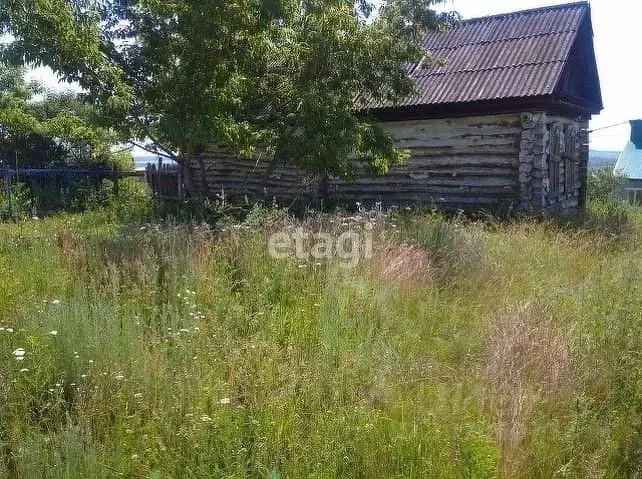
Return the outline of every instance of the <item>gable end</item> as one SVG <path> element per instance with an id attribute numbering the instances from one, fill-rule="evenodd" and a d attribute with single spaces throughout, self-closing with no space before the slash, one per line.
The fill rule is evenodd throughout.
<path id="1" fill-rule="evenodd" d="M 586 14 L 567 58 L 560 78 L 555 88 L 554 96 L 587 109 L 591 114 L 598 114 L 603 108 L 601 90 L 598 70 L 594 47 L 593 32 L 589 8 Z"/>

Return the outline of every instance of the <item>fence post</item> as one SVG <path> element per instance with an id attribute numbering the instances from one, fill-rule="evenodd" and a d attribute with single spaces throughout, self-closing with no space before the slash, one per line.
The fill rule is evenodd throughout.
<path id="1" fill-rule="evenodd" d="M 114 194 L 117 198 L 119 195 L 119 184 L 120 176 L 114 167 L 112 170 L 114 186 Z"/>
<path id="2" fill-rule="evenodd" d="M 161 157 L 159 157 L 157 161 L 158 166 L 157 170 L 156 179 L 157 189 L 158 195 L 162 197 L 162 167 L 163 163 Z"/>
<path id="3" fill-rule="evenodd" d="M 184 199 L 184 195 L 183 174 L 183 165 L 178 165 L 177 183 L 178 197 L 179 201 L 183 201 Z"/>
<path id="4" fill-rule="evenodd" d="M 11 175 L 8 175 L 7 178 L 8 203 L 8 209 L 10 218 L 11 217 L 13 217 L 13 196 L 12 179 Z M 17 176 L 17 171 L 16 174 Z"/>
<path id="5" fill-rule="evenodd" d="M 3 184 L 4 190 L 4 194 L 6 198 L 6 202 L 7 202 L 5 211 L 2 212 L 2 216 L 6 215 L 9 218 L 13 216 L 12 209 L 12 200 L 11 179 L 11 175 L 9 169 L 7 173 L 3 178 L 4 180 Z"/>

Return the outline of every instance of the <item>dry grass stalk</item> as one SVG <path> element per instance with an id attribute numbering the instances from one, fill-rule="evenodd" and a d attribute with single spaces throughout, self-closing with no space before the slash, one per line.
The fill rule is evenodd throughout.
<path id="1" fill-rule="evenodd" d="M 553 323 L 548 307 L 540 307 L 532 303 L 528 303 L 500 317 L 493 326 L 490 334 L 489 355 L 486 370 L 490 389 L 489 394 L 498 422 L 498 439 L 502 449 L 502 467 L 507 475 L 519 465 L 520 446 L 526 434 L 527 423 L 534 406 L 540 397 L 553 395 L 565 388 L 570 379 L 571 361 L 571 352 L 567 339 Z"/>
<path id="2" fill-rule="evenodd" d="M 386 283 L 407 284 L 405 285 L 418 284 L 423 285 L 433 282 L 436 278 L 436 270 L 427 252 L 420 247 L 409 245 L 390 244 L 381 248 L 375 253 L 376 257 L 376 269 L 379 271 L 381 280 Z"/>

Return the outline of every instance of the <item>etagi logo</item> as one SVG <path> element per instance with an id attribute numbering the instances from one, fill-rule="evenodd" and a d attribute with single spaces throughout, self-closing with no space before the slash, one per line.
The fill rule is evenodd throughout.
<path id="1" fill-rule="evenodd" d="M 279 232 L 270 236 L 268 240 L 268 251 L 273 258 L 282 260 L 294 257 L 300 260 L 308 261 L 312 259 L 319 261 L 336 259 L 340 260 L 341 267 L 348 269 L 355 268 L 362 259 L 373 259 L 373 233 L 374 225 L 366 224 L 361 231 L 349 231 L 338 235 L 324 232 L 318 232 L 314 233 L 306 231 L 302 228 L 298 228 L 292 232 Z"/>

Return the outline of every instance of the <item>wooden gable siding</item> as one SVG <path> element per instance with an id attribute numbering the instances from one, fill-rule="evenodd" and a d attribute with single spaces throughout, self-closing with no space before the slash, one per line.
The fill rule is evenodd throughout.
<path id="1" fill-rule="evenodd" d="M 334 178 L 329 183 L 329 199 L 350 206 L 358 202 L 368 204 L 380 202 L 385 206 L 419 203 L 430 203 L 445 209 L 462 209 L 471 210 L 504 208 L 517 205 L 520 191 L 519 174 L 519 152 L 522 133 L 521 117 L 519 114 L 394 122 L 380 124 L 395 137 L 399 148 L 409 150 L 413 157 L 407 164 L 395 167 L 386 175 L 371 175 L 362 169 L 355 183 Z M 193 180 L 198 185 L 204 185 L 209 197 L 214 198 L 246 196 L 286 204 L 296 201 L 308 201 L 319 196 L 319 183 L 315 179 L 307 177 L 294 168 L 280 167 L 271 172 L 266 158 L 244 158 L 224 148 L 212 148 L 203 157 L 202 164 L 189 163 Z"/>

